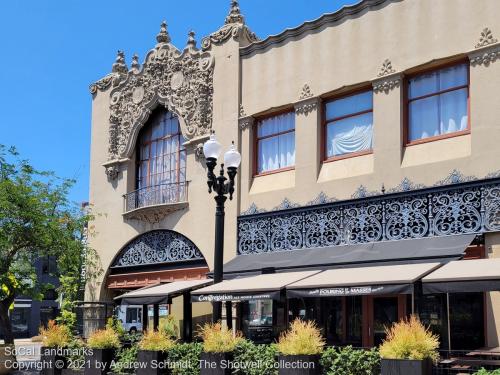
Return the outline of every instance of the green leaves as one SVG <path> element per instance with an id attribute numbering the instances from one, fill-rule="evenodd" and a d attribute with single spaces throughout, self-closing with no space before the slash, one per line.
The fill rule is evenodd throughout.
<path id="1" fill-rule="evenodd" d="M 330 375 L 372 375 L 379 374 L 380 358 L 378 351 L 375 349 L 367 350 L 359 349 L 355 349 L 350 346 L 345 347 L 332 347 L 327 349 L 322 355 L 321 362 L 325 374 Z"/>

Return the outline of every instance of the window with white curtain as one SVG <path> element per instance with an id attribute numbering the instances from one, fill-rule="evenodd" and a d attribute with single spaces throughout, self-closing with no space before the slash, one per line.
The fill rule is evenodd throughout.
<path id="1" fill-rule="evenodd" d="M 179 123 L 177 116 L 172 113 L 165 110 L 161 110 L 156 112 L 142 130 L 139 136 L 138 142 L 137 167 L 137 189 L 155 186 L 185 182 L 186 178 L 186 152 L 184 144 L 184 139 L 181 133 Z"/>
<path id="2" fill-rule="evenodd" d="M 257 174 L 293 167 L 295 163 L 295 112 L 290 112 L 266 118 L 258 122 L 256 132 L 257 154 L 257 166 L 256 170 Z"/>
<path id="3" fill-rule="evenodd" d="M 419 75 L 408 80 L 408 128 L 407 139 L 409 143 L 429 138 L 436 137 L 468 130 L 469 115 L 468 110 L 469 89 L 468 84 L 468 64 L 464 63 Z"/>
<path id="4" fill-rule="evenodd" d="M 326 133 L 325 142 L 326 160 L 352 156 L 358 154 L 371 152 L 373 144 L 373 94 L 371 90 L 328 101 L 325 106 Z"/>

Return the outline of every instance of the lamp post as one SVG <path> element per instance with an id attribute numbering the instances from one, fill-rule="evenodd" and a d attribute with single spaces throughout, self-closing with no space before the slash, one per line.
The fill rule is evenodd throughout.
<path id="1" fill-rule="evenodd" d="M 241 161 L 241 156 L 236 149 L 233 142 L 229 149 L 224 155 L 224 163 L 221 165 L 218 177 L 214 172 L 222 147 L 220 143 L 216 140 L 215 135 L 212 133 L 209 140 L 203 146 L 203 151 L 205 156 L 207 168 L 207 181 L 209 193 L 215 192 L 216 209 L 215 226 L 214 270 L 214 284 L 221 282 L 223 279 L 223 258 L 224 236 L 224 219 L 225 215 L 224 206 L 228 194 L 230 200 L 232 200 L 235 182 L 235 177 L 237 173 L 237 169 Z M 222 313 L 222 302 L 213 302 L 213 322 L 221 321 Z M 229 179 L 225 177 L 224 165 L 226 166 Z"/>

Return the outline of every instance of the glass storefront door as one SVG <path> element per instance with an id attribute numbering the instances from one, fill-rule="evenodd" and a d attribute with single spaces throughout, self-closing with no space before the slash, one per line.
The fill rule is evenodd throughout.
<path id="1" fill-rule="evenodd" d="M 378 346 L 382 343 L 386 336 L 386 328 L 391 326 L 391 325 L 399 320 L 398 307 L 398 297 L 375 297 L 373 300 L 373 323 L 372 327 L 373 343 L 374 346 Z"/>

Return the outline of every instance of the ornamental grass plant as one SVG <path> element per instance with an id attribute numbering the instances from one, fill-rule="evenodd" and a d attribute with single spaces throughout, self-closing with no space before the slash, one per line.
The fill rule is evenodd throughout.
<path id="1" fill-rule="evenodd" d="M 278 347 L 278 351 L 283 355 L 316 355 L 322 353 L 325 343 L 320 331 L 315 322 L 311 321 L 304 321 L 300 319 L 296 319 L 291 324 L 289 329 L 285 332 L 281 334 L 277 345 Z"/>
<path id="2" fill-rule="evenodd" d="M 164 331 L 148 330 L 143 336 L 138 345 L 140 350 L 151 351 L 160 351 L 165 352 L 171 349 L 175 345 L 175 341 L 170 338 Z"/>
<path id="3" fill-rule="evenodd" d="M 70 342 L 72 338 L 71 332 L 69 328 L 62 324 L 57 324 L 54 320 L 49 320 L 46 328 L 40 327 L 39 333 L 42 338 L 42 345 L 45 347 L 54 348 L 58 347 L 60 348 L 67 347 Z"/>
<path id="4" fill-rule="evenodd" d="M 226 353 L 233 352 L 235 348 L 243 339 L 240 332 L 234 331 L 224 326 L 219 322 L 215 323 L 207 323 L 199 328 L 198 336 L 203 340 L 203 350 L 207 353 Z"/>
<path id="5" fill-rule="evenodd" d="M 400 359 L 423 360 L 429 358 L 435 361 L 438 359 L 439 338 L 426 327 L 421 322 L 416 316 L 412 315 L 410 318 L 404 319 L 397 323 L 386 329 L 386 338 L 379 349 L 381 357 L 385 359 Z"/>
<path id="6" fill-rule="evenodd" d="M 120 340 L 118 335 L 113 329 L 108 327 L 109 328 L 94 331 L 89 337 L 87 343 L 90 348 L 95 349 L 118 349 L 120 346 Z"/>

